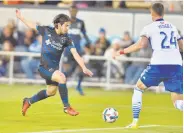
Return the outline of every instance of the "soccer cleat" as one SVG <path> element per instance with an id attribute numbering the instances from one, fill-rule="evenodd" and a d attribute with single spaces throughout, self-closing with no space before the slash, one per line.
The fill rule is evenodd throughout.
<path id="1" fill-rule="evenodd" d="M 29 103 L 29 99 L 28 98 L 24 98 L 23 100 L 22 111 L 22 115 L 25 116 L 27 109 L 32 105 Z"/>
<path id="2" fill-rule="evenodd" d="M 64 113 L 68 114 L 72 116 L 76 116 L 80 113 L 76 111 L 72 108 L 70 107 L 64 107 Z"/>
<path id="3" fill-rule="evenodd" d="M 131 123 L 131 124 L 125 127 L 126 128 L 134 129 L 138 129 L 138 123 Z"/>

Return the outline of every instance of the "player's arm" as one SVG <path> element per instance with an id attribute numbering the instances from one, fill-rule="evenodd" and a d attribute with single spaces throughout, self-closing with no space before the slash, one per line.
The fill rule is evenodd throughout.
<path id="1" fill-rule="evenodd" d="M 139 39 L 139 41 L 132 45 L 122 50 L 117 51 L 113 56 L 114 59 L 116 56 L 119 56 L 123 54 L 126 54 L 138 51 L 143 48 L 147 47 L 149 43 L 149 41 L 147 37 L 143 36 Z"/>
<path id="2" fill-rule="evenodd" d="M 76 50 L 76 48 L 71 48 L 70 50 L 74 58 L 80 66 L 85 74 L 91 77 L 93 74 L 89 69 L 87 69 L 83 60 L 80 56 Z"/>
<path id="3" fill-rule="evenodd" d="M 84 37 L 87 43 L 86 42 L 86 47 L 89 48 L 90 46 L 91 41 L 89 39 L 86 33 L 86 30 L 84 21 L 82 21 L 82 26 L 81 30 Z"/>
<path id="4" fill-rule="evenodd" d="M 178 40 L 178 44 L 181 51 L 183 51 L 183 39 L 179 39 L 181 40 Z"/>
<path id="5" fill-rule="evenodd" d="M 29 21 L 22 16 L 21 13 L 19 9 L 16 9 L 16 17 L 20 20 L 28 27 L 32 29 L 35 29 L 36 31 L 36 26 L 37 24 L 33 22 Z"/>

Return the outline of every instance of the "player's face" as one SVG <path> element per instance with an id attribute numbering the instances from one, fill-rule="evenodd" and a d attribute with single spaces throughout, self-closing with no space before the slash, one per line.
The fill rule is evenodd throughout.
<path id="1" fill-rule="evenodd" d="M 73 8 L 72 7 L 69 11 L 71 18 L 76 18 L 77 12 L 78 12 L 77 9 Z"/>
<path id="2" fill-rule="evenodd" d="M 63 34 L 67 33 L 70 25 L 70 21 L 67 22 L 66 22 L 61 26 L 60 31 L 61 29 L 61 34 Z"/>
<path id="3" fill-rule="evenodd" d="M 99 37 L 101 38 L 105 38 L 105 33 L 99 33 Z"/>

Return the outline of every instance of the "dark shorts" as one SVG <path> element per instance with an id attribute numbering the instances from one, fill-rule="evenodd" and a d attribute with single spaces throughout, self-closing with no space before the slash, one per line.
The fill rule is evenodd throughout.
<path id="1" fill-rule="evenodd" d="M 158 86 L 161 82 L 163 82 L 166 90 L 171 92 L 175 92 L 181 94 L 183 94 L 183 70 L 182 66 L 178 65 L 148 65 L 147 67 L 141 75 L 140 80 L 148 87 L 154 86 Z"/>
<path id="2" fill-rule="evenodd" d="M 38 69 L 39 72 L 42 78 L 44 78 L 46 80 L 46 84 L 49 85 L 53 85 L 58 86 L 58 83 L 54 81 L 51 80 L 52 76 L 52 75 L 56 69 L 57 70 L 59 69 L 47 68 L 43 67 L 45 66 L 40 65 Z"/>

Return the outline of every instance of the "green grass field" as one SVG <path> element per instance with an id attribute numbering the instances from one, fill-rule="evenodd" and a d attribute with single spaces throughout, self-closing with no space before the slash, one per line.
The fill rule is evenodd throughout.
<path id="1" fill-rule="evenodd" d="M 80 113 L 80 115 L 75 117 L 70 116 L 63 113 L 63 107 L 60 100 L 59 93 L 54 97 L 45 100 L 32 105 L 28 112 L 26 118 L 21 115 L 22 98 L 26 96 L 31 96 L 39 90 L 44 88 L 46 86 L 26 85 L 0 85 L 0 133 L 31 133 L 35 132 L 40 133 L 63 133 L 67 132 L 78 133 L 182 133 L 182 113 L 174 108 L 170 100 L 170 94 L 156 94 L 152 92 L 146 92 L 143 97 L 143 108 L 141 113 L 140 126 L 142 127 L 136 130 L 122 128 L 127 125 L 131 122 L 132 118 L 131 109 L 131 101 L 132 91 L 105 91 L 101 89 L 85 89 L 86 95 L 82 97 L 78 95 L 75 89 L 70 88 L 69 91 L 70 102 L 74 108 L 76 108 Z M 102 111 L 107 107 L 114 107 L 119 113 L 119 119 L 114 123 L 105 123 L 102 118 Z"/>

